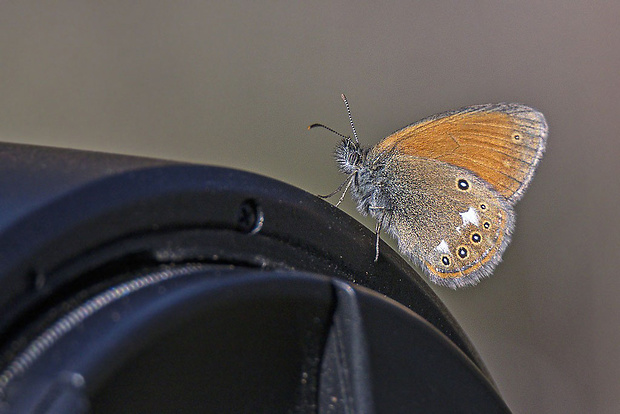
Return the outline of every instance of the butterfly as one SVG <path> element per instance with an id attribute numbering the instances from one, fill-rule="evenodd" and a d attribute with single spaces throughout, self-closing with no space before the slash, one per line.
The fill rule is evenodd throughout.
<path id="1" fill-rule="evenodd" d="M 544 153 L 549 127 L 542 113 L 530 107 L 514 103 L 475 105 L 430 116 L 393 133 L 371 148 L 365 148 L 360 145 L 346 97 L 341 95 L 347 109 L 354 140 L 321 124 L 313 124 L 307 128 L 323 127 L 343 138 L 334 153 L 339 170 L 349 177 L 333 192 L 323 198 L 330 197 L 343 190 L 337 207 L 349 189 L 360 213 L 376 218 L 376 261 L 379 255 L 379 234 L 382 228 L 397 240 L 399 250 L 427 275 L 433 283 L 455 289 L 476 284 L 483 278 L 490 275 L 498 264 L 510 240 L 515 224 L 514 204 L 523 196 Z"/>

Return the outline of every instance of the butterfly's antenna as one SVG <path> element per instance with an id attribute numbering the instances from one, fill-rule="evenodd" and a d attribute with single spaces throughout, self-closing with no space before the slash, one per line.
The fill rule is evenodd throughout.
<path id="1" fill-rule="evenodd" d="M 345 95 L 341 93 L 341 97 L 346 107 L 350 123 L 353 133 L 356 143 L 360 144 L 359 143 L 358 137 L 355 129 L 349 105 Z"/>
<path id="2" fill-rule="evenodd" d="M 320 127 L 326 129 L 331 132 L 343 138 L 350 138 L 336 131 L 331 128 L 319 123 L 316 123 L 309 126 L 308 125 L 308 130 L 309 130 L 316 127 Z"/>

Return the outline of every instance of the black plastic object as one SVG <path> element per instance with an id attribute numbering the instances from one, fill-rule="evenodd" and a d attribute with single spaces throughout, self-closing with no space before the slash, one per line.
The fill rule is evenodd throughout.
<path id="1" fill-rule="evenodd" d="M 275 180 L 235 170 L 116 155 L 13 144 L 0 145 L 0 412 L 35 413 L 202 412 L 400 413 L 509 412 L 467 338 L 431 290 L 392 249 L 382 243 L 380 261 L 374 262 L 374 235 L 350 217 L 315 196 Z"/>

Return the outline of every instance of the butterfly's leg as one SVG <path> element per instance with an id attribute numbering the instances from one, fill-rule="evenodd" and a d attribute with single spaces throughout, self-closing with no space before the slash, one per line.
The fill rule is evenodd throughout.
<path id="1" fill-rule="evenodd" d="M 380 236 L 380 232 L 382 225 L 383 220 L 383 216 L 378 220 L 377 220 L 375 232 L 376 232 L 376 253 L 374 261 L 377 262 L 379 257 L 379 246 Z"/>
<path id="2" fill-rule="evenodd" d="M 346 193 L 352 183 L 353 175 L 352 173 L 345 181 L 340 184 L 336 190 L 331 193 L 327 195 L 318 195 L 318 197 L 326 199 L 331 197 L 341 190 L 345 185 L 347 185 L 346 186 L 339 200 L 335 206 L 338 207 L 344 199 Z"/>
<path id="3" fill-rule="evenodd" d="M 343 187 L 350 181 L 351 177 L 347 177 L 334 191 L 326 195 L 317 195 L 318 197 L 326 199 L 331 197 L 337 193 L 340 192 Z"/>
<path id="4" fill-rule="evenodd" d="M 341 204 L 345 197 L 346 193 L 351 185 L 353 181 L 353 173 L 348 180 L 348 182 L 342 193 L 342 194 L 338 201 L 335 205 L 335 207 L 337 207 Z"/>
<path id="5" fill-rule="evenodd" d="M 380 232 L 387 219 L 387 228 L 391 227 L 393 215 L 392 210 L 385 207 L 369 206 L 369 209 L 372 210 L 379 211 L 380 215 L 376 218 L 377 220 L 375 229 L 376 237 L 376 249 L 375 262 L 379 261 L 378 260 L 379 254 L 379 250 Z"/>
<path id="6" fill-rule="evenodd" d="M 374 261 L 378 262 L 379 252 L 380 232 L 383 224 L 383 222 L 385 215 L 383 212 L 385 211 L 385 207 L 376 207 L 370 206 L 369 209 L 378 210 L 382 212 L 381 216 L 377 219 L 375 231 L 376 235 L 376 253 Z"/>

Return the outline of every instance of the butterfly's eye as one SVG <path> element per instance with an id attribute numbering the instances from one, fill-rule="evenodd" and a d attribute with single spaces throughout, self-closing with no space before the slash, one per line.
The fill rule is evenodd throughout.
<path id="1" fill-rule="evenodd" d="M 472 242 L 477 243 L 479 243 L 481 241 L 481 237 L 479 233 L 473 233 L 471 236 L 471 238 Z"/>
<path id="2" fill-rule="evenodd" d="M 457 183 L 457 185 L 459 189 L 464 191 L 468 190 L 470 186 L 468 181 L 464 179 L 459 179 Z"/>
<path id="3" fill-rule="evenodd" d="M 445 266 L 449 266 L 450 265 L 450 261 L 449 257 L 444 255 L 441 260 L 442 262 Z"/>
<path id="4" fill-rule="evenodd" d="M 468 255 L 468 250 L 463 246 L 462 246 L 458 248 L 457 253 L 460 258 L 465 259 Z"/>

